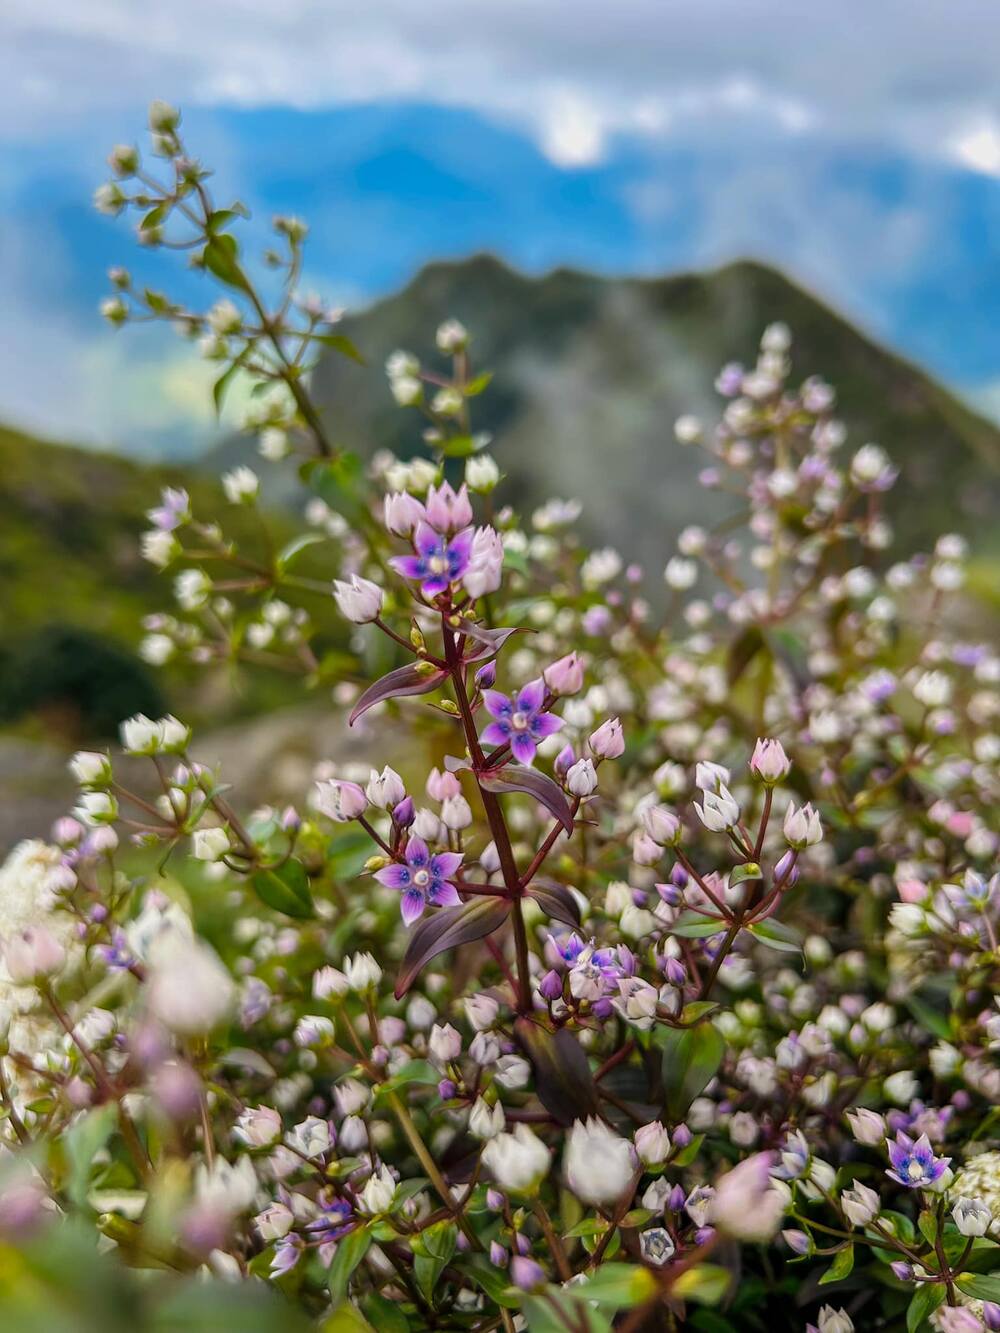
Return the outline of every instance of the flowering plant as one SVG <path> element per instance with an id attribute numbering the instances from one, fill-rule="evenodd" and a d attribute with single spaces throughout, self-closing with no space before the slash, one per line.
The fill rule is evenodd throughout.
<path id="1" fill-rule="evenodd" d="M 552 500 L 526 519 L 498 503 L 499 472 L 470 419 L 489 377 L 473 370 L 471 337 L 453 320 L 436 331 L 443 369 L 399 351 L 386 367 L 395 400 L 423 417 L 426 455 L 361 461 L 341 453 L 305 377 L 319 347 L 356 356 L 326 308 L 297 294 L 305 225 L 279 219 L 281 294 L 272 308 L 256 286 L 232 230 L 243 210 L 213 203 L 205 170 L 185 153 L 177 111 L 155 103 L 150 121 L 165 183 L 129 148 L 115 149 L 102 209 L 140 208 L 143 242 L 186 249 L 229 293 L 204 316 L 115 274 L 108 318 L 167 317 L 221 364 L 216 399 L 240 373 L 259 386 L 249 423 L 269 464 L 295 458 L 308 491 L 308 534 L 280 550 L 249 551 L 174 490 L 151 511 L 146 556 L 176 571 L 177 612 L 147 625 L 146 657 L 268 661 L 331 696 L 384 762 L 325 761 L 299 805 L 244 811 L 180 720 L 133 717 L 121 727 L 124 755 L 78 753 L 79 804 L 45 843 L 22 844 L 4 870 L 1 1232 L 9 1244 L 93 1233 L 130 1268 L 216 1274 L 257 1318 L 335 1329 L 703 1329 L 1000 1328 L 1000 1040 L 996 805 L 1000 658 L 953 629 L 965 542 L 944 535 L 933 553 L 890 564 L 885 500 L 897 471 L 877 444 L 849 455 L 832 388 L 816 377 L 792 388 L 788 329 L 768 327 L 756 366 L 723 368 L 721 423 L 677 422 L 677 441 L 706 450 L 705 485 L 740 498 L 749 547 L 725 512 L 716 531 L 688 527 L 665 556 L 666 604 L 642 595 L 643 573 L 610 549 L 586 553 L 574 534 L 577 505 Z M 258 476 L 243 465 L 223 479 L 230 505 L 258 506 Z M 295 556 L 309 543 L 327 555 L 329 583 L 299 576 Z M 352 657 L 322 655 L 337 615 L 350 624 Z M 184 1290 L 194 1311 L 210 1282 Z"/>

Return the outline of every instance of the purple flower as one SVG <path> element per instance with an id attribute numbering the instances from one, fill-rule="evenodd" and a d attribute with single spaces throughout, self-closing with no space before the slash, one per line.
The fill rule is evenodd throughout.
<path id="1" fill-rule="evenodd" d="M 134 962 L 134 958 L 129 948 L 125 933 L 119 927 L 115 927 L 112 933 L 111 942 L 107 944 L 100 944 L 94 947 L 94 954 L 102 960 L 110 969 L 120 971 L 128 970 Z"/>
<path id="2" fill-rule="evenodd" d="M 481 739 L 488 744 L 499 746 L 509 743 L 514 757 L 523 764 L 530 765 L 533 761 L 538 743 L 562 728 L 564 721 L 553 714 L 541 711 L 546 693 L 544 679 L 538 678 L 524 686 L 514 699 L 495 690 L 486 690 L 483 695 L 485 707 L 495 720 L 486 727 Z"/>
<path id="3" fill-rule="evenodd" d="M 406 845 L 404 862 L 392 864 L 377 872 L 375 878 L 385 886 L 402 891 L 401 916 L 408 926 L 421 916 L 428 903 L 437 906 L 460 906 L 461 900 L 454 885 L 448 878 L 457 871 L 463 859 L 462 853 L 443 852 L 431 855 L 424 839 L 411 836 Z"/>
<path id="4" fill-rule="evenodd" d="M 274 1277 L 283 1276 L 292 1270 L 298 1262 L 303 1252 L 303 1241 L 297 1234 L 291 1233 L 276 1243 L 269 1270 L 270 1276 Z"/>
<path id="5" fill-rule="evenodd" d="M 321 1212 L 319 1216 L 308 1224 L 306 1229 L 315 1239 L 323 1243 L 336 1241 L 352 1229 L 355 1224 L 354 1212 L 351 1205 L 347 1200 L 334 1195 L 319 1198 Z"/>
<path id="6" fill-rule="evenodd" d="M 952 1159 L 935 1157 L 929 1138 L 924 1134 L 914 1141 L 905 1133 L 899 1130 L 895 1140 L 888 1143 L 888 1152 L 892 1168 L 885 1173 L 898 1183 L 908 1188 L 928 1188 L 943 1175 Z"/>
<path id="7" fill-rule="evenodd" d="M 414 538 L 415 555 L 395 557 L 390 560 L 392 567 L 406 578 L 421 581 L 421 591 L 428 598 L 448 590 L 451 583 L 461 578 L 468 567 L 474 532 L 473 527 L 466 528 L 448 541 L 425 521 L 417 526 Z"/>

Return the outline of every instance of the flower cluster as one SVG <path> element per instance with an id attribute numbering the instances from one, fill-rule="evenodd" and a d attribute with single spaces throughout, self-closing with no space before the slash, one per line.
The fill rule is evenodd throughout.
<path id="1" fill-rule="evenodd" d="M 814 377 L 794 386 L 790 331 L 772 324 L 753 368 L 723 368 L 721 422 L 677 421 L 677 442 L 707 451 L 704 485 L 740 493 L 749 515 L 743 538 L 723 505 L 717 531 L 687 527 L 664 554 L 666 599 L 642 596 L 642 573 L 615 550 L 585 551 L 573 530 L 580 506 L 559 498 L 524 517 L 496 502 L 500 475 L 470 417 L 489 377 L 474 372 L 472 336 L 452 319 L 436 332 L 443 368 L 400 350 L 387 364 L 391 396 L 423 419 L 423 455 L 352 460 L 332 448 L 300 374 L 285 377 L 272 325 L 241 308 L 250 280 L 222 240 L 236 217 L 201 231 L 203 266 L 231 291 L 195 330 L 267 387 L 277 378 L 291 397 L 256 424 L 267 461 L 309 451 L 307 534 L 259 564 L 176 489 L 150 510 L 145 554 L 175 568 L 178 612 L 147 624 L 146 657 L 256 660 L 329 690 L 369 757 L 325 760 L 296 804 L 247 810 L 176 717 L 128 719 L 118 754 L 83 751 L 72 762 L 81 798 L 47 843 L 23 845 L 0 873 L 4 1041 L 0 1058 L 0 1241 L 51 1243 L 72 1218 L 91 1226 L 134 1268 L 227 1277 L 229 1300 L 276 1286 L 313 1328 L 715 1328 L 1000 1329 L 1000 878 L 996 875 L 1000 656 L 952 628 L 967 551 L 956 535 L 892 564 L 887 510 L 896 469 L 879 445 L 849 451 L 833 388 Z M 155 144 L 173 176 L 158 194 L 125 192 L 139 158 L 116 149 L 105 210 L 143 207 L 143 241 L 214 212 L 202 170 L 182 153 L 176 112 L 156 106 Z M 228 505 L 257 510 L 257 477 L 241 466 L 223 480 Z M 286 219 L 279 226 L 296 273 L 305 228 Z M 328 317 L 310 306 L 302 336 L 317 341 Z M 295 563 L 307 545 L 323 553 L 315 579 Z"/>

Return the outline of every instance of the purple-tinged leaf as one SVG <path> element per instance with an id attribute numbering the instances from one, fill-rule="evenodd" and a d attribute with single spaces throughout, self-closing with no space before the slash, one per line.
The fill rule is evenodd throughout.
<path id="1" fill-rule="evenodd" d="M 540 771 L 524 766 L 508 764 L 497 768 L 477 772 L 477 781 L 484 790 L 497 794 L 518 792 L 527 794 L 546 807 L 563 826 L 568 833 L 572 833 L 574 824 L 573 812 L 562 790 L 552 778 Z"/>
<path id="2" fill-rule="evenodd" d="M 514 1024 L 515 1036 L 534 1071 L 536 1092 L 545 1109 L 563 1125 L 570 1125 L 576 1120 L 601 1114 L 598 1091 L 585 1053 L 574 1035 L 564 1028 L 552 1032 L 530 1019 L 521 1016 Z"/>
<path id="3" fill-rule="evenodd" d="M 355 721 L 373 706 L 391 698 L 426 694 L 437 688 L 447 677 L 446 671 L 436 668 L 425 662 L 416 662 L 393 670 L 369 687 L 358 700 L 349 716 L 349 725 L 353 725 Z"/>
<path id="4" fill-rule="evenodd" d="M 481 661 L 497 653 L 509 637 L 518 632 L 529 632 L 526 627 L 518 627 L 489 629 L 476 625 L 469 621 L 463 621 L 460 632 L 481 645 L 481 647 L 472 651 L 466 650 L 463 654 L 463 661 L 469 663 Z"/>
<path id="5" fill-rule="evenodd" d="M 510 900 L 498 897 L 478 897 L 460 907 L 439 910 L 421 920 L 412 933 L 401 965 L 395 993 L 397 999 L 401 999 L 410 988 L 422 968 L 433 958 L 445 951 L 483 938 L 491 934 L 503 924 L 511 909 Z"/>
<path id="6" fill-rule="evenodd" d="M 579 927 L 581 923 L 580 910 L 571 890 L 565 885 L 549 879 L 534 879 L 526 890 L 526 894 L 535 900 L 549 918 L 563 923 L 573 928 Z"/>

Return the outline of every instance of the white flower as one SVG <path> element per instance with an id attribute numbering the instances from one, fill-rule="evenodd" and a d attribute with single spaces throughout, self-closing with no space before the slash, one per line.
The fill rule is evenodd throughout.
<path id="1" fill-rule="evenodd" d="M 497 590 L 501 585 L 504 554 L 503 541 L 493 527 L 485 526 L 476 529 L 470 550 L 469 563 L 463 576 L 463 583 L 470 596 L 475 599 Z"/>
<path id="2" fill-rule="evenodd" d="M 865 1227 L 878 1216 L 881 1206 L 879 1195 L 873 1190 L 860 1182 L 856 1182 L 853 1188 L 844 1191 L 841 1196 L 841 1205 L 845 1215 L 853 1226 Z"/>
<path id="3" fill-rule="evenodd" d="M 435 339 L 438 350 L 445 354 L 452 354 L 466 346 L 469 335 L 463 324 L 455 318 L 450 318 L 441 323 L 436 332 Z"/>
<path id="4" fill-rule="evenodd" d="M 731 777 L 729 769 L 716 763 L 708 761 L 701 761 L 696 764 L 695 785 L 702 792 L 718 792 L 729 784 Z"/>
<path id="5" fill-rule="evenodd" d="M 365 790 L 370 803 L 383 810 L 392 810 L 403 800 L 406 794 L 404 785 L 398 773 L 389 766 L 385 766 L 380 774 L 373 769 Z"/>
<path id="6" fill-rule="evenodd" d="M 481 493 L 487 493 L 493 490 L 499 482 L 500 476 L 499 467 L 493 458 L 486 454 L 481 453 L 472 456 L 467 460 L 465 468 L 465 481 L 471 490 Z"/>
<path id="7" fill-rule="evenodd" d="M 259 1235 L 265 1243 L 280 1239 L 288 1234 L 294 1224 L 295 1218 L 291 1210 L 285 1204 L 275 1202 L 254 1217 L 254 1224 Z"/>
<path id="8" fill-rule="evenodd" d="M 228 832 L 224 827 L 199 828 L 192 834 L 192 854 L 196 859 L 213 862 L 218 860 L 227 853 L 231 846 Z"/>
<path id="9" fill-rule="evenodd" d="M 53 975 L 62 969 L 67 958 L 63 946 L 44 924 L 27 926 L 15 933 L 6 936 L 2 942 L 2 955 L 8 979 L 15 985 L 29 985 L 44 977 Z"/>
<path id="10" fill-rule="evenodd" d="M 634 1137 L 635 1147 L 641 1161 L 647 1165 L 658 1165 L 665 1161 L 670 1152 L 670 1138 L 666 1127 L 659 1121 L 652 1121 L 637 1130 Z"/>
<path id="11" fill-rule="evenodd" d="M 527 1060 L 515 1054 L 503 1055 L 496 1063 L 495 1079 L 503 1087 L 509 1090 L 516 1090 L 526 1087 L 530 1080 L 531 1074 L 531 1068 Z"/>
<path id="12" fill-rule="evenodd" d="M 799 809 L 790 803 L 783 822 L 783 833 L 790 846 L 799 850 L 816 844 L 821 841 L 823 834 L 819 816 L 809 802 Z"/>
<path id="13" fill-rule="evenodd" d="M 584 1121 L 575 1121 L 570 1131 L 564 1155 L 563 1168 L 569 1187 L 581 1201 L 595 1206 L 614 1203 L 621 1198 L 635 1173 L 636 1155 L 632 1145 L 594 1116 Z"/>
<path id="14" fill-rule="evenodd" d="M 256 499 L 259 491 L 259 479 L 251 468 L 241 465 L 224 474 L 221 479 L 224 492 L 228 501 L 233 504 L 239 504 L 248 503 Z"/>
<path id="15" fill-rule="evenodd" d="M 348 620 L 356 624 L 370 623 L 380 615 L 383 599 L 382 590 L 372 582 L 352 574 L 349 582 L 340 580 L 333 580 L 334 597 L 341 614 Z"/>
<path id="16" fill-rule="evenodd" d="M 82 822 L 94 826 L 113 822 L 117 818 L 118 806 L 116 799 L 108 793 L 103 791 L 84 791 L 81 796 L 79 804 L 75 808 L 74 813 Z"/>
<path id="17" fill-rule="evenodd" d="M 221 336 L 230 335 L 238 333 L 242 326 L 242 314 L 234 302 L 227 298 L 223 298 L 210 308 L 206 317 L 208 325 L 217 334 Z"/>
<path id="18" fill-rule="evenodd" d="M 698 418 L 689 414 L 678 417 L 674 424 L 674 434 L 677 442 L 683 445 L 689 445 L 697 443 L 702 437 L 702 425 Z"/>
<path id="19" fill-rule="evenodd" d="M 951 680 L 943 672 L 935 671 L 929 671 L 922 674 L 913 685 L 913 694 L 916 700 L 928 708 L 936 708 L 945 706 L 949 703 L 952 692 Z"/>
<path id="20" fill-rule="evenodd" d="M 126 752 L 139 755 L 149 755 L 159 751 L 161 740 L 161 731 L 160 724 L 140 713 L 122 722 L 120 729 L 121 742 Z"/>
<path id="21" fill-rule="evenodd" d="M 817 1319 L 818 1333 L 854 1333 L 854 1323 L 844 1309 L 836 1309 L 826 1304 L 820 1311 Z"/>
<path id="22" fill-rule="evenodd" d="M 344 961 L 344 970 L 350 989 L 359 992 L 378 985 L 383 971 L 370 952 L 360 952 L 354 955 L 346 957 Z"/>
<path id="23" fill-rule="evenodd" d="M 667 564 L 664 571 L 664 578 L 668 586 L 675 590 L 685 590 L 691 588 L 697 580 L 698 568 L 696 561 L 677 556 L 670 559 Z"/>
<path id="24" fill-rule="evenodd" d="M 455 1060 L 461 1055 L 462 1047 L 462 1041 L 461 1034 L 450 1024 L 433 1024 L 428 1039 L 428 1049 L 433 1059 L 443 1065 Z"/>
<path id="25" fill-rule="evenodd" d="M 390 1208 L 396 1189 L 396 1183 L 391 1173 L 385 1165 L 380 1165 L 366 1183 L 360 1195 L 360 1201 L 366 1212 L 372 1215 L 384 1213 Z"/>
<path id="26" fill-rule="evenodd" d="M 590 795 L 596 790 L 598 783 L 596 771 L 592 759 L 584 758 L 575 762 L 567 771 L 565 781 L 567 790 L 573 795 L 582 798 Z"/>
<path id="27" fill-rule="evenodd" d="M 330 1126 L 327 1121 L 316 1116 L 308 1116 L 286 1135 L 286 1142 L 307 1157 L 312 1158 L 321 1156 L 329 1150 L 332 1145 Z"/>
<path id="28" fill-rule="evenodd" d="M 76 753 L 70 761 L 69 766 L 77 782 L 84 786 L 96 786 L 108 784 L 112 778 L 112 769 L 109 757 L 104 753 L 81 751 Z"/>
<path id="29" fill-rule="evenodd" d="M 491 997 L 484 994 L 475 994 L 465 998 L 464 1005 L 467 1020 L 477 1032 L 487 1031 L 493 1027 L 496 1022 L 499 1012 L 499 1003 Z"/>
<path id="30" fill-rule="evenodd" d="M 194 1182 L 196 1195 L 199 1202 L 221 1212 L 234 1215 L 243 1212 L 251 1206 L 258 1190 L 257 1178 L 251 1159 L 242 1155 L 235 1165 L 218 1156 L 211 1167 L 201 1162 L 196 1169 Z"/>
<path id="31" fill-rule="evenodd" d="M 720 1230 L 737 1239 L 749 1241 L 765 1241 L 771 1239 L 778 1229 L 785 1206 L 785 1199 L 780 1191 L 774 1187 L 770 1177 L 770 1154 L 762 1153 L 747 1158 L 723 1176 L 716 1189 L 710 1210 L 710 1220 Z"/>
<path id="32" fill-rule="evenodd" d="M 416 406 L 423 398 L 423 385 L 421 380 L 415 375 L 404 374 L 391 377 L 389 383 L 390 390 L 396 402 L 401 406 Z"/>
<path id="33" fill-rule="evenodd" d="M 489 1141 L 483 1150 L 482 1159 L 498 1185 L 503 1189 L 520 1193 L 532 1191 L 547 1174 L 550 1163 L 550 1151 L 540 1139 L 524 1123 L 517 1123 L 512 1133 L 502 1132 Z"/>
<path id="34" fill-rule="evenodd" d="M 146 994 L 150 1012 L 167 1027 L 181 1035 L 192 1036 L 207 1034 L 229 1015 L 235 999 L 235 987 L 231 977 L 216 953 L 209 945 L 199 939 L 172 928 L 159 931 L 149 950 L 149 973 Z"/>
<path id="35" fill-rule="evenodd" d="M 952 1210 L 952 1217 L 960 1233 L 967 1237 L 980 1237 L 986 1234 L 992 1223 L 992 1214 L 988 1206 L 980 1199 L 959 1197 Z"/>
<path id="36" fill-rule="evenodd" d="M 703 800 L 702 805 L 695 804 L 695 810 L 705 827 L 714 832 L 720 832 L 730 830 L 738 824 L 740 816 L 740 807 L 724 783 L 717 792 L 709 790 L 703 791 Z"/>
<path id="37" fill-rule="evenodd" d="M 271 1107 L 260 1107 L 244 1107 L 234 1126 L 233 1133 L 236 1138 L 249 1146 L 258 1148 L 270 1146 L 280 1138 L 282 1130 L 281 1115 Z"/>
<path id="38" fill-rule="evenodd" d="M 143 559 L 161 569 L 166 568 L 180 552 L 181 548 L 172 532 L 159 529 L 152 529 L 143 533 L 140 538 L 140 548 Z"/>
<path id="39" fill-rule="evenodd" d="M 498 1102 L 494 1106 L 490 1107 L 483 1098 L 478 1097 L 470 1112 L 468 1125 L 469 1131 L 474 1137 L 483 1140 L 488 1140 L 493 1138 L 504 1130 L 506 1122 L 502 1105 Z"/>

